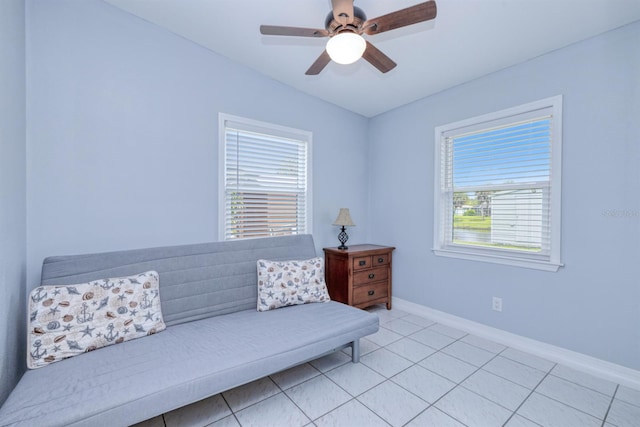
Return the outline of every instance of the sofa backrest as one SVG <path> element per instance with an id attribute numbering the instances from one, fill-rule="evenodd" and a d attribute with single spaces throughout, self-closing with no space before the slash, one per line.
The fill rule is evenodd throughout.
<path id="1" fill-rule="evenodd" d="M 44 260 L 42 272 L 42 285 L 70 285 L 108 278 L 132 275 L 151 270 L 158 271 L 160 280 L 160 292 L 164 321 L 169 326 L 195 320 L 247 309 L 257 309 L 257 270 L 256 263 L 257 259 L 282 260 L 298 260 L 311 258 L 316 256 L 312 235 L 296 235 L 176 246 L 79 255 L 49 257 Z"/>

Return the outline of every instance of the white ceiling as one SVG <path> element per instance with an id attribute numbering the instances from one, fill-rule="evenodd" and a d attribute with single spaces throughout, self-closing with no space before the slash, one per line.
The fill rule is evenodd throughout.
<path id="1" fill-rule="evenodd" d="M 351 65 L 330 64 L 317 76 L 305 76 L 305 71 L 322 52 L 327 39 L 295 37 L 264 36 L 259 33 L 259 24 L 323 28 L 325 17 L 331 9 L 331 0 L 104 0 L 109 3 L 156 24 L 224 56 L 299 90 L 365 116 L 371 117 L 413 101 L 640 19 L 640 0 L 437 0 L 438 14 L 434 20 L 372 36 L 364 36 L 399 65 L 384 75 L 362 59 Z M 369 19 L 418 3 L 422 0 L 356 0 L 355 5 L 363 9 Z"/>

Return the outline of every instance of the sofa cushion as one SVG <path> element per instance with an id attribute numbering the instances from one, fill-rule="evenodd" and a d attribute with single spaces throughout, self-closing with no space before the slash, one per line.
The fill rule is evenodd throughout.
<path id="1" fill-rule="evenodd" d="M 29 296 L 29 313 L 27 367 L 31 369 L 37 368 L 103 347 L 156 333 L 165 329 L 161 310 L 158 273 L 153 270 L 127 277 L 109 278 L 80 284 L 57 286 L 41 286 L 34 289 Z"/>
<path id="2" fill-rule="evenodd" d="M 317 302 L 326 302 L 330 300 L 324 277 L 324 259 L 317 257 L 313 259 L 285 261 L 273 261 L 261 259 L 257 261 L 258 288 L 257 311 L 266 311 L 286 306 Z"/>

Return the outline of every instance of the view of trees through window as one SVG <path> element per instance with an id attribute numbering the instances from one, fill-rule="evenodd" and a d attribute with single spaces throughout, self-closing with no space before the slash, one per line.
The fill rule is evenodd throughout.
<path id="1" fill-rule="evenodd" d="M 542 189 L 530 189 L 514 191 L 493 191 L 459 192 L 453 194 L 453 213 L 452 242 L 454 243 L 539 252 L 541 248 L 542 238 Z"/>
<path id="2" fill-rule="evenodd" d="M 540 252 L 543 246 L 548 216 L 548 207 L 551 149 L 550 117 L 544 116 L 454 136 L 448 139 L 451 162 L 450 170 L 453 194 L 452 199 L 452 243 L 517 250 Z"/>

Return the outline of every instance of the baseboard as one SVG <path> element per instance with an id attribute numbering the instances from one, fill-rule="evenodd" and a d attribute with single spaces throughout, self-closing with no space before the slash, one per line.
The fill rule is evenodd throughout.
<path id="1" fill-rule="evenodd" d="M 626 367 L 570 350 L 508 332 L 476 322 L 456 316 L 405 300 L 393 296 L 392 301 L 393 307 L 399 310 L 429 318 L 437 322 L 475 335 L 543 358 L 593 375 L 613 382 L 640 390 L 640 371 Z"/>

